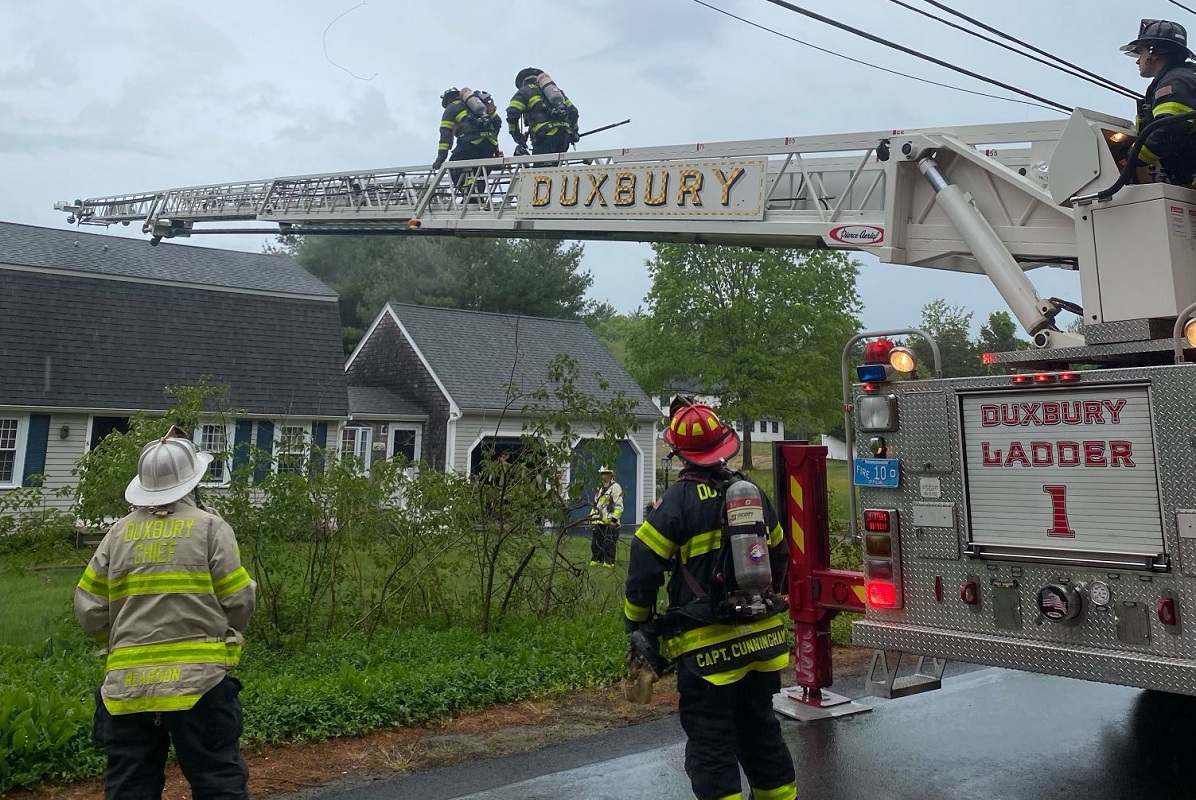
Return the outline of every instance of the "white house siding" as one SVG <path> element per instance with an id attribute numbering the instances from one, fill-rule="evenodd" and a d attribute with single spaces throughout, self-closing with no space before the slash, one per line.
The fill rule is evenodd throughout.
<path id="1" fill-rule="evenodd" d="M 519 437 L 523 432 L 523 417 L 511 414 L 503 415 L 496 412 L 484 413 L 466 412 L 456 423 L 455 447 L 452 456 L 453 470 L 462 473 L 468 472 L 471 452 L 478 442 L 487 437 Z M 633 498 L 626 498 L 624 515 L 626 519 L 642 520 L 642 506 L 656 499 L 656 474 L 655 470 L 657 458 L 655 427 L 656 419 L 638 420 L 640 429 L 628 436 L 640 457 L 640 473 L 638 492 L 634 507 L 634 517 L 631 516 Z M 582 438 L 595 436 L 597 431 L 591 426 L 578 424 L 575 431 Z"/>
<path id="2" fill-rule="evenodd" d="M 70 508 L 74 499 L 73 489 L 78 480 L 71 472 L 86 451 L 89 415 L 61 412 L 51 414 L 44 472 L 46 479 L 43 487 L 49 506 L 66 510 Z M 70 493 L 63 497 L 53 497 L 56 490 L 70 488 Z M 65 440 L 59 435 L 64 425 L 69 428 L 69 435 Z"/>

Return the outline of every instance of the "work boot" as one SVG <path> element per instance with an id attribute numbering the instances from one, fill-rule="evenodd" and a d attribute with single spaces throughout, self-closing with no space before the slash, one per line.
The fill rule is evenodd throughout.
<path id="1" fill-rule="evenodd" d="M 588 565 L 589 567 L 593 567 L 600 566 L 601 564 L 602 563 L 596 560 L 591 560 Z"/>

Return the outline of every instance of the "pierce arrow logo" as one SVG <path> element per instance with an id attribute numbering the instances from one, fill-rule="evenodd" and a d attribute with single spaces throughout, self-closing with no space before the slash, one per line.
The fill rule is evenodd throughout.
<path id="1" fill-rule="evenodd" d="M 842 225 L 831 229 L 828 233 L 828 238 L 840 244 L 859 246 L 873 246 L 881 244 L 884 240 L 884 228 L 876 225 Z"/>

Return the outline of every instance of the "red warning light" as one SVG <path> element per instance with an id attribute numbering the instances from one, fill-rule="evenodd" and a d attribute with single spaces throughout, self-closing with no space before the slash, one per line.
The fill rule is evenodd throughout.
<path id="1" fill-rule="evenodd" d="M 1011 376 L 1012 383 L 1017 384 L 1026 384 L 1032 382 L 1033 378 L 1030 374 L 1019 373 Z"/>
<path id="2" fill-rule="evenodd" d="M 886 339 L 878 339 L 867 342 L 864 349 L 864 361 L 869 364 L 888 363 L 889 356 L 895 345 L 893 341 Z"/>
<path id="3" fill-rule="evenodd" d="M 865 530 L 869 532 L 877 532 L 883 533 L 891 531 L 891 521 L 889 512 L 884 510 L 864 510 L 864 522 Z"/>
<path id="4" fill-rule="evenodd" d="M 894 608 L 897 604 L 897 589 L 893 584 L 882 582 L 868 582 L 866 586 L 866 594 L 869 605 L 875 608 Z"/>
<path id="5" fill-rule="evenodd" d="M 1039 373 L 1034 376 L 1034 382 L 1037 384 L 1045 384 L 1053 382 L 1056 377 L 1054 374 L 1048 373 Z"/>
<path id="6" fill-rule="evenodd" d="M 996 358 L 995 354 L 987 352 L 982 354 L 982 363 L 986 365 L 992 364 L 996 362 Z"/>
<path id="7" fill-rule="evenodd" d="M 1080 373 L 1076 372 L 1065 371 L 1058 373 L 1057 377 L 1060 382 L 1074 382 L 1079 381 L 1081 377 Z"/>

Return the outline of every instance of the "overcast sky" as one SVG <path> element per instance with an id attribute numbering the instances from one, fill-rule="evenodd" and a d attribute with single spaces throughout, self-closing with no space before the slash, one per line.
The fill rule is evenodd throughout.
<path id="1" fill-rule="evenodd" d="M 469 0 L 344 0 L 205 0 L 201 3 L 130 0 L 102 3 L 6 0 L 0 35 L 0 220 L 63 228 L 66 218 L 51 207 L 59 200 L 243 179 L 430 163 L 435 154 L 441 92 L 449 86 L 483 87 L 505 102 L 517 70 L 531 64 L 551 72 L 580 109 L 583 129 L 631 117 L 632 124 L 594 137 L 594 147 L 644 146 L 873 130 L 1061 118 L 1043 109 L 929 86 L 812 50 L 720 14 L 691 0 L 543 0 L 522 4 Z M 1099 0 L 951 0 L 952 7 L 1136 90 L 1146 88 L 1132 61 L 1116 49 L 1136 34 L 1139 16 L 1163 17 L 1196 27 L 1196 17 L 1164 0 L 1128 4 Z M 1061 102 L 1132 117 L 1131 100 L 972 39 L 883 0 L 795 0 L 797 4 Z M 915 325 L 925 302 L 939 296 L 976 312 L 975 326 L 1004 304 L 984 277 L 880 264 L 865 258 L 859 286 L 866 329 Z M 759 0 L 709 0 L 710 4 L 792 36 L 864 61 L 965 88 L 1010 96 L 1004 91 L 889 50 Z M 646 244 L 587 243 L 584 266 L 595 274 L 591 296 L 626 312 L 638 307 L 649 287 Z M 1029 274 L 1043 294 L 1080 299 L 1075 273 L 1040 269 Z M 260 251 L 264 237 L 205 237 L 199 244 Z M 137 235 L 135 226 L 111 232 Z"/>

